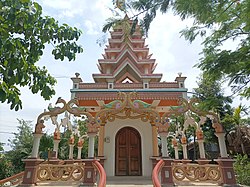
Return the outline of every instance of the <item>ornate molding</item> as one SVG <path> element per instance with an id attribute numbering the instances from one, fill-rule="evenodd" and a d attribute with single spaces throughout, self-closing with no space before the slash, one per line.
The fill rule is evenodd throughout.
<path id="1" fill-rule="evenodd" d="M 159 113 L 155 111 L 156 110 L 150 106 L 152 105 L 141 100 L 135 99 L 137 97 L 137 93 L 133 92 L 128 93 L 120 92 L 118 94 L 118 99 L 115 100 L 109 103 L 104 105 L 103 109 L 96 113 L 95 120 L 99 125 L 104 124 L 108 121 L 107 120 L 111 122 L 115 120 L 116 118 L 121 119 L 128 119 L 126 118 L 133 119 L 140 119 L 145 122 L 149 121 L 152 124 L 158 123 L 160 121 L 160 117 Z"/>

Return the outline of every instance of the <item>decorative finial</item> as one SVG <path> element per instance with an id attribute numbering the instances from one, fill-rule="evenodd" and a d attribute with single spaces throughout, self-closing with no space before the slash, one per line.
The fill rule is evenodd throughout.
<path id="1" fill-rule="evenodd" d="M 80 74 L 76 72 L 75 74 L 76 78 L 78 78 Z"/>
<path id="2" fill-rule="evenodd" d="M 178 74 L 180 78 L 182 76 L 182 72 L 180 72 Z"/>

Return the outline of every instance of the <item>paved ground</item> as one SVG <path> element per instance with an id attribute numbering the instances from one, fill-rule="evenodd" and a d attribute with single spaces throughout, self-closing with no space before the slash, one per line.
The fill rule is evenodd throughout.
<path id="1" fill-rule="evenodd" d="M 136 177 L 138 176 L 132 177 L 123 176 L 117 177 L 118 176 L 114 177 L 107 177 L 107 187 L 133 187 L 138 186 L 153 187 L 152 182 L 152 181 L 151 177 Z"/>
<path id="2" fill-rule="evenodd" d="M 107 187 L 153 187 L 151 177 L 126 177 L 128 176 L 121 177 L 123 176 L 119 177 L 115 176 L 117 177 L 107 177 Z M 49 181 L 51 182 L 47 182 L 39 183 L 38 186 L 56 187 L 65 186 L 79 187 L 79 182 L 55 182 Z M 187 187 L 193 186 L 198 187 L 217 187 L 218 185 L 210 183 L 189 183 L 189 185 L 188 185 L 184 183 L 176 186 Z"/>

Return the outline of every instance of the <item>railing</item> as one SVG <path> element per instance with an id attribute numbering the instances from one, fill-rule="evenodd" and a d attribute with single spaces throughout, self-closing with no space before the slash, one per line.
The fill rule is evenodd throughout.
<path id="1" fill-rule="evenodd" d="M 0 186 L 14 186 L 21 183 L 24 175 L 24 172 L 21 172 L 17 174 L 12 176 L 5 179 L 0 180 Z"/>
<path id="2" fill-rule="evenodd" d="M 220 183 L 221 179 L 221 175 L 220 170 L 218 165 L 208 164 L 203 165 L 193 164 L 187 164 L 175 163 L 177 164 L 173 164 L 173 178 L 175 181 L 175 183 L 182 182 L 180 181 L 188 180 L 194 182 L 205 182 L 216 183 Z"/>
<path id="3" fill-rule="evenodd" d="M 106 185 L 106 173 L 102 165 L 96 160 L 94 160 L 93 163 L 94 167 L 95 166 L 99 173 L 100 177 L 98 187 L 105 187 Z"/>
<path id="4" fill-rule="evenodd" d="M 179 86 L 177 82 L 152 82 L 154 83 L 150 83 L 149 86 L 151 88 L 179 88 Z"/>
<path id="5" fill-rule="evenodd" d="M 143 84 L 141 83 L 115 83 L 114 85 L 114 89 L 142 89 L 143 88 Z"/>
<path id="6" fill-rule="evenodd" d="M 152 173 L 152 178 L 153 186 L 156 187 L 161 187 L 161 183 L 158 177 L 159 175 L 159 171 L 160 173 L 162 166 L 163 168 L 164 163 L 165 162 L 161 159 L 155 166 Z"/>
<path id="7" fill-rule="evenodd" d="M 108 88 L 108 84 L 106 83 L 80 83 L 79 85 L 79 89 L 107 89 Z"/>
<path id="8" fill-rule="evenodd" d="M 37 178 L 41 181 L 49 181 L 47 180 L 56 181 L 66 181 L 72 179 L 75 181 L 77 181 L 81 180 L 84 175 L 84 164 L 70 164 L 60 165 L 46 164 L 40 164 L 37 173 Z"/>

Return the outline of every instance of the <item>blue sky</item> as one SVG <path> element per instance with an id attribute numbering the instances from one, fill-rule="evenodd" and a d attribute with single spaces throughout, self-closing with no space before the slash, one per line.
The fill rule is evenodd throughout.
<path id="1" fill-rule="evenodd" d="M 98 69 L 96 65 L 104 50 L 104 46 L 101 47 L 95 42 L 105 34 L 101 32 L 102 27 L 106 19 L 113 15 L 107 7 L 112 7 L 112 0 L 60 0 L 39 0 L 38 2 L 43 8 L 43 14 L 54 17 L 61 23 L 66 23 L 71 26 L 74 26 L 84 31 L 78 43 L 84 47 L 84 52 L 78 55 L 75 62 L 61 61 L 55 61 L 51 55 L 51 50 L 52 46 L 47 46 L 43 56 L 37 64 L 37 65 L 46 67 L 50 73 L 56 78 L 58 82 L 55 88 L 56 94 L 49 102 L 42 99 L 39 94 L 35 95 L 31 94 L 27 88 L 21 88 L 21 96 L 23 103 L 23 109 L 17 112 L 9 110 L 9 105 L 1 103 L 0 110 L 0 132 L 9 132 L 7 133 L 0 133 L 0 142 L 7 143 L 8 138 L 13 137 L 12 132 L 16 132 L 17 118 L 27 120 L 32 120 L 34 125 L 38 115 L 51 103 L 55 103 L 58 97 L 63 97 L 66 101 L 70 100 L 70 91 L 72 84 L 70 77 L 74 76 L 75 72 L 79 72 L 84 82 L 93 82 L 92 73 L 99 73 Z M 192 23 L 191 19 L 183 22 L 177 17 L 170 13 L 165 15 L 159 14 L 153 22 L 146 42 L 153 56 L 158 64 L 155 73 L 163 73 L 163 81 L 173 82 L 178 72 L 182 72 L 183 76 L 187 76 L 186 87 L 191 91 L 196 85 L 196 81 L 200 71 L 193 67 L 198 61 L 201 56 L 197 55 L 201 52 L 202 47 L 200 46 L 201 40 L 196 41 L 191 44 L 180 37 L 179 31 Z M 7 150 L 10 148 L 6 146 Z M 50 131 L 51 129 L 46 129 Z"/>

